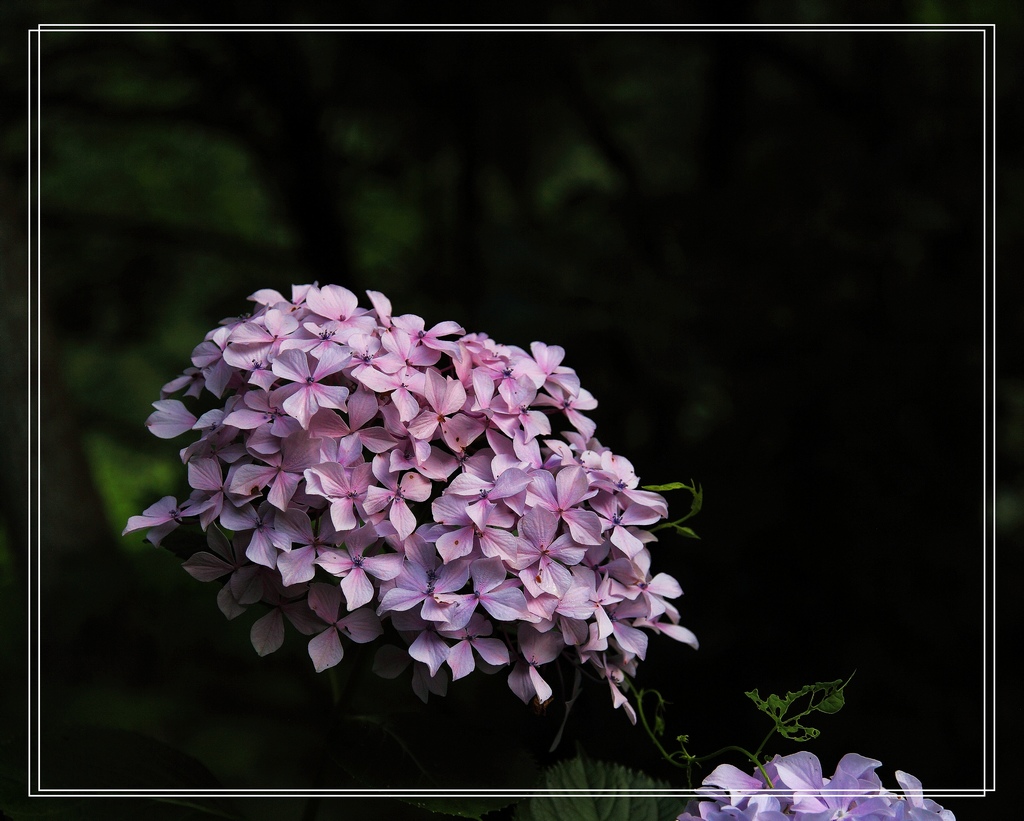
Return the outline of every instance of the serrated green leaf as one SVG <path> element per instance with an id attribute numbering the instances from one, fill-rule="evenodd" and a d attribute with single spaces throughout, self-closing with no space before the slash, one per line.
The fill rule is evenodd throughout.
<path id="1" fill-rule="evenodd" d="M 567 796 L 535 796 L 517 806 L 516 821 L 673 821 L 682 811 L 686 802 L 686 798 L 656 797 L 633 795 L 580 795 Z M 543 788 L 553 790 L 670 790 L 666 783 L 616 764 L 594 761 L 582 755 L 555 765 L 545 773 Z"/>
<path id="2" fill-rule="evenodd" d="M 794 741 L 810 741 L 821 735 L 818 729 L 802 725 L 800 720 L 815 712 L 830 714 L 840 711 L 845 702 L 842 691 L 848 681 L 837 680 L 829 682 L 818 682 L 812 685 L 806 685 L 796 691 L 789 691 L 784 698 L 771 693 L 767 699 L 761 699 L 756 689 L 745 693 L 757 706 L 761 710 L 775 721 L 775 730 L 784 737 Z M 796 715 L 787 718 L 786 714 L 796 701 L 806 696 L 809 697 L 805 709 Z M 822 696 L 820 701 L 814 702 L 817 695 Z"/>

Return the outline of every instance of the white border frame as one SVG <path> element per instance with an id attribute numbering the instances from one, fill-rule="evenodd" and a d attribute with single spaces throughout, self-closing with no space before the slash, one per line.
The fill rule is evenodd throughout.
<path id="1" fill-rule="evenodd" d="M 39 585 L 41 494 L 40 397 L 41 343 L 39 310 L 41 238 L 40 153 L 41 113 L 41 36 L 46 32 L 300 32 L 632 32 L 761 32 L 966 32 L 982 34 L 983 100 L 982 186 L 984 207 L 982 260 L 983 362 L 983 567 L 983 636 L 982 706 L 985 720 L 982 744 L 984 787 L 967 789 L 925 789 L 924 795 L 934 798 L 985 797 L 996 789 L 996 729 L 995 446 L 995 211 L 995 135 L 996 25 L 987 24 L 847 24 L 681 25 L 611 24 L 557 25 L 549 24 L 477 25 L 277 24 L 189 24 L 185 25 L 137 24 L 41 24 L 28 31 L 28 378 L 28 525 L 29 541 L 28 586 L 28 796 L 33 797 L 142 797 L 165 798 L 204 797 L 454 797 L 604 796 L 691 797 L 693 792 L 656 790 L 552 790 L 548 789 L 500 790 L 212 790 L 76 789 L 42 788 L 39 730 L 42 722 L 42 701 L 39 689 L 41 648 L 41 590 Z"/>

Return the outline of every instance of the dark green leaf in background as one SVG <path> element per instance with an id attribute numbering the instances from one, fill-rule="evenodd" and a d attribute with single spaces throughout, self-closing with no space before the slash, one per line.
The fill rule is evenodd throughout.
<path id="1" fill-rule="evenodd" d="M 535 796 L 525 801 L 517 807 L 516 821 L 674 821 L 686 804 L 686 798 L 658 797 L 639 795 L 581 795 L 567 796 Z M 668 784 L 617 764 L 594 761 L 581 754 L 575 758 L 556 764 L 546 772 L 541 789 L 560 790 L 671 790 Z"/>

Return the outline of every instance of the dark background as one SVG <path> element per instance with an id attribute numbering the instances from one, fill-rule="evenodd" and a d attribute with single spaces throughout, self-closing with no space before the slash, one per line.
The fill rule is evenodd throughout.
<path id="1" fill-rule="evenodd" d="M 41 657 L 43 737 L 79 723 L 128 731 L 196 757 L 227 788 L 308 788 L 320 778 L 329 694 L 295 635 L 278 654 L 260 660 L 247 643 L 251 614 L 227 623 L 214 605 L 215 587 L 188 578 L 171 555 L 118 536 L 128 516 L 187 485 L 174 443 L 153 439 L 142 426 L 161 385 L 187 366 L 191 349 L 220 318 L 246 311 L 252 290 L 315 281 L 385 292 L 398 312 L 454 320 L 509 344 L 556 343 L 599 401 L 597 438 L 632 461 L 645 483 L 695 479 L 706 491 L 695 542 L 666 536 L 653 550 L 655 567 L 680 579 L 682 621 L 700 637 L 700 651 L 655 638 L 637 681 L 669 698 L 668 737 L 687 732 L 697 752 L 737 743 L 754 748 L 768 729 L 742 691 L 779 692 L 855 673 L 843 712 L 811 723 L 824 733 L 812 747 L 827 773 L 850 750 L 882 760 L 885 784 L 902 768 L 935 790 L 983 787 L 983 519 L 992 515 L 983 480 L 993 464 L 984 437 L 985 352 L 982 34 L 944 31 L 661 33 L 44 33 L 41 83 Z M 1002 639 L 1020 625 L 1015 586 L 1024 526 L 1024 381 L 1021 360 L 1020 212 L 1020 9 L 1009 3 L 788 4 L 747 1 L 733 11 L 742 22 L 998 23 L 998 357 L 995 375 Z M 25 348 L 26 179 L 24 31 L 38 22 L 197 22 L 205 8 L 190 1 L 143 11 L 114 3 L 39 6 L 3 5 L 3 255 L 7 471 L 3 475 L 4 653 L 16 678 L 25 632 Z M 508 739 L 472 737 L 479 711 L 506 717 L 541 764 L 577 749 L 680 783 L 641 731 L 612 709 L 604 685 L 590 686 L 571 717 L 557 755 L 544 753 L 559 717 L 534 718 L 498 677 L 460 681 L 427 715 L 467 731 L 459 756 L 502 755 Z M 563 23 L 619 21 L 617 6 L 554 3 L 519 12 L 524 20 Z M 1002 681 L 999 733 L 1020 731 L 1019 682 Z M 396 5 L 354 4 L 347 19 L 411 21 Z M 641 22 L 685 22 L 674 4 L 650 4 Z M 296 2 L 277 22 L 341 19 Z M 299 806 L 244 804 L 252 817 L 299 817 Z M 723 22 L 715 4 L 694 4 L 686 21 Z M 977 802 L 946 800 L 962 820 L 978 814 Z M 4 709 L 23 728 L 19 687 Z M 345 803 L 320 807 L 322 819 L 355 811 Z M 366 706 L 382 697 L 372 677 L 360 695 Z M 241 8 L 217 19 L 258 20 L 260 12 Z M 24 770 L 17 735 L 4 755 Z M 125 755 L 113 738 L 92 755 Z M 380 801 L 358 811 L 398 817 Z M 406 684 L 388 696 L 405 710 Z"/>

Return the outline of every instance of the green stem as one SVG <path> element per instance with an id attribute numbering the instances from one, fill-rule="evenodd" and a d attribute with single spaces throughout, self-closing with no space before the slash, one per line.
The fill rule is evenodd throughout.
<path id="1" fill-rule="evenodd" d="M 689 769 L 688 765 L 675 760 L 674 755 L 678 755 L 678 753 L 674 754 L 668 752 L 661 743 L 659 739 L 649 724 L 645 713 L 643 709 L 643 697 L 646 693 L 642 690 L 637 692 L 637 713 L 647 734 L 657 747 L 665 759 L 676 766 Z"/>
<path id="2" fill-rule="evenodd" d="M 730 751 L 735 751 L 741 753 L 755 765 L 761 773 L 768 788 L 774 788 L 774 784 L 759 759 L 760 754 L 775 730 L 771 730 L 754 753 L 736 745 L 729 745 L 704 756 L 693 756 L 686 751 L 685 747 L 674 753 L 669 753 L 661 743 L 658 736 L 650 725 L 643 707 L 643 698 L 647 693 L 643 690 L 637 690 L 637 712 L 643 727 L 662 755 L 668 762 L 687 771 L 688 786 L 692 789 L 692 768 L 693 764 L 708 760 Z M 685 740 L 686 736 L 679 736 L 680 743 Z M 677 760 L 680 755 L 684 761 Z"/>
<path id="3" fill-rule="evenodd" d="M 347 677 L 342 678 L 338 666 L 327 669 L 327 675 L 331 692 L 332 708 L 327 727 L 327 738 L 324 745 L 327 749 L 321 757 L 319 766 L 314 782 L 314 790 L 323 785 L 327 764 L 331 757 L 327 753 L 331 746 L 330 740 L 336 726 L 345 708 L 350 705 L 352 694 L 359 679 L 363 666 L 361 662 L 364 651 L 364 645 L 356 643 L 342 662 L 348 667 Z M 314 795 L 308 798 L 304 806 L 301 821 L 315 821 L 322 800 L 322 796 Z"/>
<path id="4" fill-rule="evenodd" d="M 773 727 L 767 734 L 760 745 L 758 747 L 755 753 L 756 759 L 754 760 L 759 760 L 762 753 L 769 740 L 776 731 L 778 729 Z"/>

